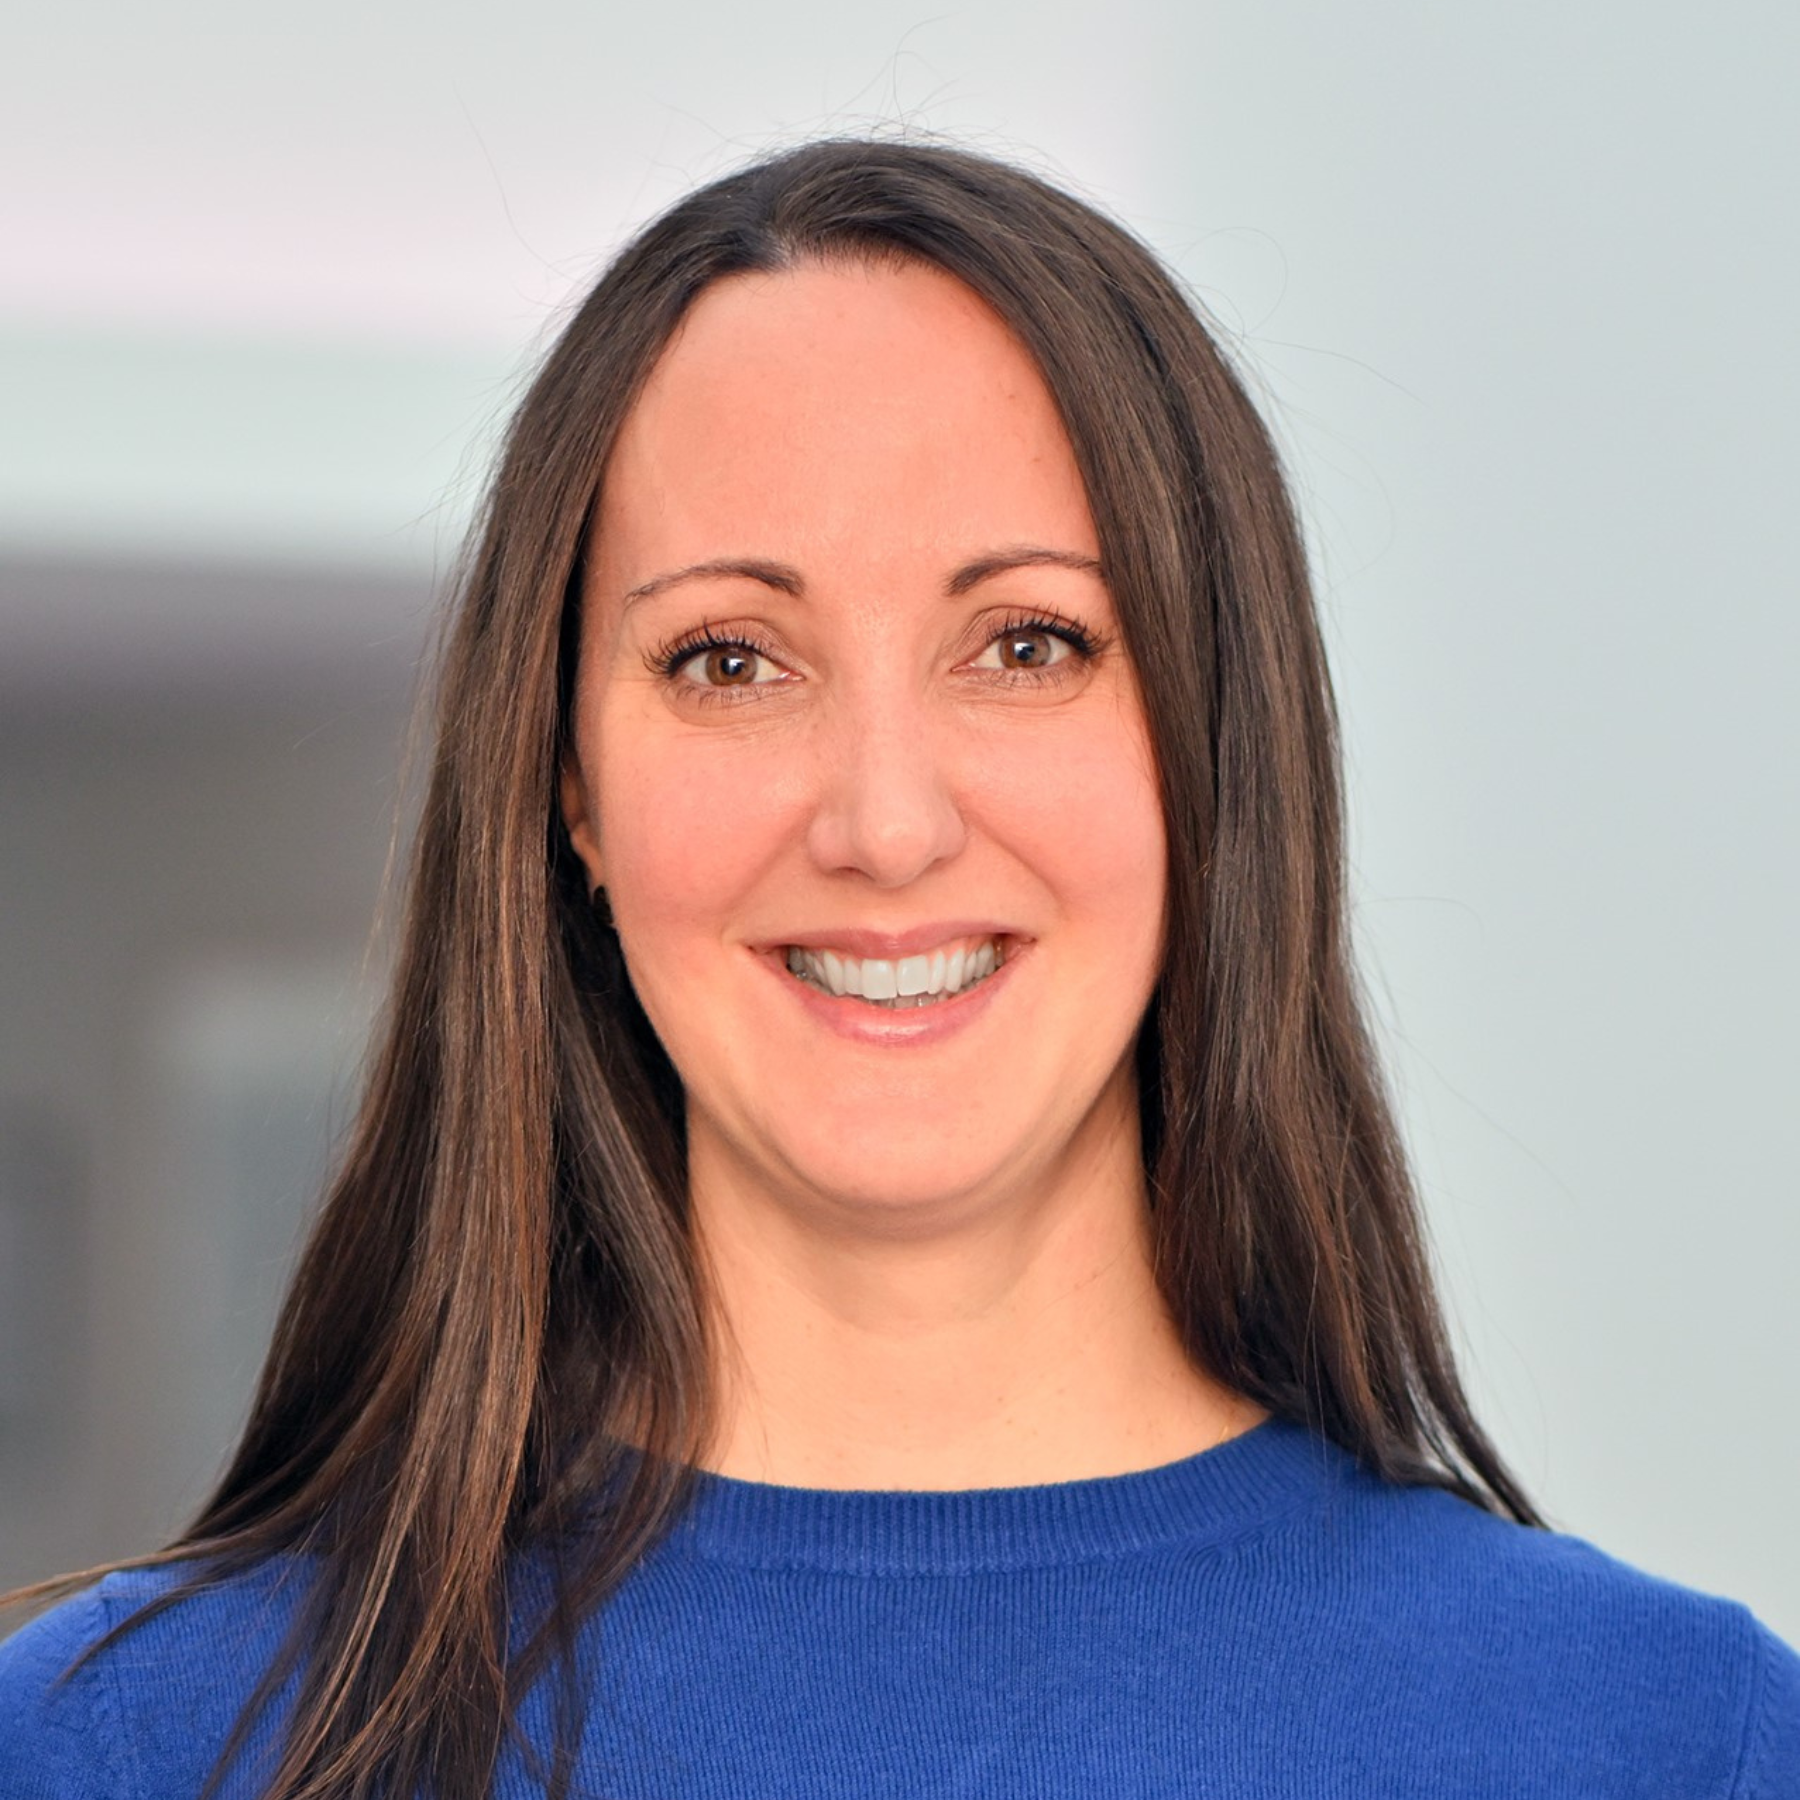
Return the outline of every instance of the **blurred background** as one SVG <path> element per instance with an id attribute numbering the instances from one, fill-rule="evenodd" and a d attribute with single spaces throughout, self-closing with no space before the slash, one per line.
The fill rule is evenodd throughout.
<path id="1" fill-rule="evenodd" d="M 201 1497 L 242 1415 L 287 1259 L 346 1111 L 385 956 L 375 921 L 391 844 L 404 832 L 403 737 L 433 612 L 507 406 L 571 300 L 631 229 L 693 184 L 804 135 L 877 129 L 940 133 L 1029 162 L 1126 219 L 1209 306 L 1280 433 L 1309 522 L 1346 730 L 1358 940 L 1478 1409 L 1555 1521 L 1633 1563 L 1739 1599 L 1800 1641 L 1800 1195 L 1795 1171 L 1800 993 L 1794 531 L 1800 377 L 1793 327 L 1800 13 L 1746 0 L 1534 0 L 1456 7 L 1386 0 L 977 0 L 937 10 L 779 0 L 752 7 L 314 0 L 301 7 L 72 0 L 14 11 L 0 83 L 0 1125 L 0 1585 L 153 1547 Z"/>

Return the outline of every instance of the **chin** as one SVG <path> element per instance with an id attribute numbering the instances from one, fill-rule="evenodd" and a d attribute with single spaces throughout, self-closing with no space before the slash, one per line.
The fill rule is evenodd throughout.
<path id="1" fill-rule="evenodd" d="M 796 1187 L 824 1204 L 863 1217 L 873 1226 L 885 1218 L 896 1225 L 913 1216 L 921 1222 L 977 1201 L 1002 1180 L 1005 1166 L 985 1157 L 977 1162 L 948 1161 L 938 1146 L 924 1146 L 916 1157 L 901 1149 L 875 1147 L 866 1141 L 856 1155 L 790 1153 L 786 1160 Z"/>

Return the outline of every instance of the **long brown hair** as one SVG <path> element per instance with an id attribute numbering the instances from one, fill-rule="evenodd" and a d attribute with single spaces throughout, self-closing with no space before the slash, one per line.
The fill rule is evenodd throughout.
<path id="1" fill-rule="evenodd" d="M 1270 436 L 1190 302 L 1145 246 L 1087 206 L 1017 168 L 949 148 L 858 141 L 814 143 L 704 187 L 647 228 L 612 264 L 553 348 L 515 417 L 467 563 L 440 673 L 435 756 L 417 833 L 392 995 L 354 1132 L 286 1301 L 241 1447 L 190 1530 L 149 1562 L 197 1561 L 211 1573 L 297 1550 L 316 1559 L 307 1608 L 244 1720 L 298 1667 L 302 1684 L 271 1795 L 288 1800 L 392 1794 L 470 1800 L 486 1791 L 511 1708 L 526 1682 L 557 1666 L 575 1719 L 570 1632 L 668 1526 L 707 1438 L 705 1315 L 687 1235 L 682 1087 L 633 995 L 616 941 L 596 918 L 555 804 L 577 646 L 577 575 L 607 454 L 650 368 L 698 292 L 722 277 L 820 258 L 915 259 L 949 272 L 989 303 L 1036 359 L 1072 442 L 1156 749 L 1168 843 L 1167 958 L 1137 1042 L 1143 1138 L 1159 1285 L 1195 1363 L 1281 1417 L 1313 1427 L 1395 1482 L 1437 1484 L 1526 1524 L 1539 1519 L 1473 1417 L 1452 1365 L 1404 1154 L 1360 1009 L 1349 949 L 1337 722 L 1298 536 Z M 507 1569 L 527 1547 L 552 1555 L 555 1597 L 522 1657 L 508 1660 Z M 551 1792 L 567 1791 L 573 1724 L 549 1769 Z"/>

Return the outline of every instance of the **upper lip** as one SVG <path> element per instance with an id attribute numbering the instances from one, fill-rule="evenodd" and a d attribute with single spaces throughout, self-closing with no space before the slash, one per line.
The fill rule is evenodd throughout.
<path id="1" fill-rule="evenodd" d="M 817 951 L 829 949 L 846 952 L 860 959 L 898 960 L 903 957 L 929 952 L 950 941 L 970 937 L 1017 939 L 1023 936 L 1014 927 L 988 920 L 953 920 L 916 926 L 896 933 L 845 927 L 798 931 L 763 945 L 768 952 L 793 947 Z"/>

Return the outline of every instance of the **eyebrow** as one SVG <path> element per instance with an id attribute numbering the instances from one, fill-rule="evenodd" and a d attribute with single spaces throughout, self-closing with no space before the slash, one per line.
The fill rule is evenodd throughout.
<path id="1" fill-rule="evenodd" d="M 806 598 L 805 578 L 791 566 L 759 558 L 723 558 L 707 560 L 657 575 L 628 591 L 622 601 L 626 609 L 674 586 L 695 579 L 750 579 L 794 598 Z M 1089 555 L 1026 544 L 996 551 L 963 565 L 951 576 L 945 587 L 946 598 L 960 597 L 991 578 L 1019 568 L 1041 566 L 1062 567 L 1101 577 L 1101 563 Z"/>

